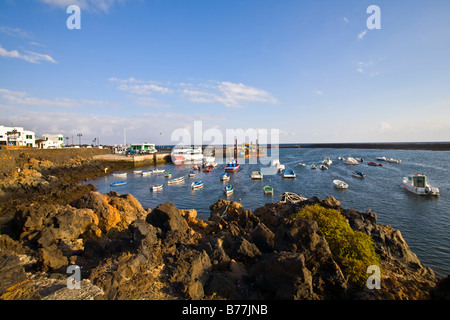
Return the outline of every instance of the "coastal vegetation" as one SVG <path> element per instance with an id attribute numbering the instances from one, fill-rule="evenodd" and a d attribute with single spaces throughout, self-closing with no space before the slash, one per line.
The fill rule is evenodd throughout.
<path id="1" fill-rule="evenodd" d="M 305 219 L 310 219 L 316 221 L 321 231 L 328 243 L 334 259 L 340 266 L 350 286 L 355 289 L 360 288 L 365 285 L 368 275 L 365 270 L 371 265 L 380 265 L 380 257 L 375 251 L 375 247 L 372 238 L 361 232 L 352 229 L 346 220 L 338 210 L 324 207 L 318 204 L 304 206 L 299 212 L 291 215 L 291 218 L 296 219 L 300 218 Z"/>

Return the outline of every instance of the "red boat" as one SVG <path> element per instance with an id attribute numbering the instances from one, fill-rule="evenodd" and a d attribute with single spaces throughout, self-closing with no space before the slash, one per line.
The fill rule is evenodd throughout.
<path id="1" fill-rule="evenodd" d="M 225 171 L 228 172 L 226 171 L 231 171 L 231 172 L 235 171 L 239 169 L 240 165 L 237 161 L 238 160 L 233 160 L 229 162 L 228 162 L 225 167 Z"/>
<path id="2" fill-rule="evenodd" d="M 378 163 L 372 162 L 370 162 L 366 163 L 370 166 L 383 166 L 383 165 Z"/>
<path id="3" fill-rule="evenodd" d="M 211 167 L 207 166 L 209 167 L 205 167 L 203 170 L 203 172 L 211 172 Z"/>

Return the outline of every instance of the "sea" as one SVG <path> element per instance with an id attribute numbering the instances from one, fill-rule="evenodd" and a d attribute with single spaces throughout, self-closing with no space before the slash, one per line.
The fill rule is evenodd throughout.
<path id="1" fill-rule="evenodd" d="M 127 177 L 104 176 L 87 182 L 93 184 L 100 193 L 107 193 L 112 190 L 122 194 L 130 193 L 146 208 L 154 208 L 168 200 L 181 209 L 196 209 L 200 218 L 207 220 L 210 214 L 209 207 L 221 198 L 240 202 L 247 209 L 253 210 L 266 204 L 279 201 L 281 193 L 292 192 L 308 198 L 315 196 L 323 199 L 328 196 L 334 196 L 344 208 L 352 208 L 364 212 L 370 209 L 377 214 L 379 224 L 388 224 L 399 230 L 412 250 L 426 266 L 431 267 L 438 276 L 450 276 L 450 151 L 385 150 L 377 149 L 282 148 L 275 150 L 268 149 L 268 157 L 273 157 L 277 152 L 280 163 L 285 165 L 286 169 L 293 169 L 297 178 L 284 179 L 281 174 L 265 175 L 262 180 L 251 180 L 251 173 L 269 165 L 267 159 L 241 159 L 241 165 L 238 171 L 230 173 L 230 181 L 222 182 L 219 177 L 224 171 L 225 159 L 215 159 L 220 164 L 210 172 L 195 171 L 195 178 L 188 177 L 192 164 L 177 165 L 170 163 L 125 170 Z M 428 183 L 440 189 L 440 195 L 430 197 L 420 196 L 404 190 L 401 185 L 403 177 L 417 173 L 426 174 Z M 149 171 L 157 168 L 173 173 L 170 179 L 161 174 L 143 175 L 133 173 L 133 170 Z M 329 157 L 334 163 L 327 170 L 311 169 L 312 164 L 320 165 L 325 157 Z M 364 159 L 357 165 L 347 165 L 338 158 L 351 156 Z M 336 189 L 332 183 L 336 178 L 349 184 L 348 189 Z M 382 156 L 402 160 L 401 164 L 381 162 L 375 159 Z M 167 180 L 182 176 L 186 177 L 184 183 L 168 185 Z M 205 187 L 192 191 L 191 182 L 203 180 Z M 225 184 L 233 184 L 235 193 L 227 196 L 224 192 Z M 265 195 L 262 188 L 268 184 L 274 188 L 274 195 Z M 363 172 L 367 177 L 361 179 L 350 176 L 354 170 Z M 127 180 L 127 185 L 112 187 L 111 182 Z M 163 184 L 163 190 L 153 192 L 150 187 L 156 184 Z M 384 164 L 376 167 L 366 165 L 370 161 Z"/>

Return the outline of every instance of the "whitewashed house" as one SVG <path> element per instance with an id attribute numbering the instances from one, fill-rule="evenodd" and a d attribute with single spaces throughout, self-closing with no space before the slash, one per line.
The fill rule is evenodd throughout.
<path id="1" fill-rule="evenodd" d="M 41 139 L 37 139 L 36 142 L 38 148 L 43 149 L 53 149 L 62 148 L 64 145 L 64 136 L 61 134 L 43 134 L 43 138 Z"/>
<path id="2" fill-rule="evenodd" d="M 6 127 L 0 124 L 0 145 L 18 146 L 35 147 L 35 132 L 30 131 L 26 130 L 22 127 Z"/>

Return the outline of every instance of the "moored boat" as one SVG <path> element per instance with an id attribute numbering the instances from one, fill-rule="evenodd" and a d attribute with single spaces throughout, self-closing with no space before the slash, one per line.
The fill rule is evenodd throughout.
<path id="1" fill-rule="evenodd" d="M 165 170 L 163 169 L 155 169 L 150 172 L 153 174 L 160 174 L 165 173 Z"/>
<path id="2" fill-rule="evenodd" d="M 190 171 L 189 173 L 189 177 L 191 178 L 195 177 L 195 172 L 194 171 Z"/>
<path id="3" fill-rule="evenodd" d="M 164 172 L 164 176 L 169 178 L 173 175 L 172 174 L 171 172 Z"/>
<path id="4" fill-rule="evenodd" d="M 200 188 L 204 187 L 203 186 L 203 181 L 201 180 L 199 181 L 193 182 L 191 185 L 192 189 L 194 190 Z"/>
<path id="5" fill-rule="evenodd" d="M 353 171 L 352 174 L 353 177 L 362 178 L 360 179 L 365 178 L 365 174 L 359 171 Z"/>
<path id="6" fill-rule="evenodd" d="M 322 164 L 328 167 L 331 165 L 332 165 L 332 159 L 331 161 L 330 157 L 325 157 L 323 161 L 322 160 Z"/>
<path id="7" fill-rule="evenodd" d="M 113 173 L 112 175 L 115 177 L 127 177 L 127 173 Z"/>
<path id="8" fill-rule="evenodd" d="M 358 165 L 359 163 L 356 159 L 352 157 L 349 157 L 345 159 L 344 162 L 347 165 Z"/>
<path id="9" fill-rule="evenodd" d="M 185 181 L 185 178 L 183 177 L 177 177 L 179 178 L 175 178 L 168 181 L 168 183 L 169 185 L 174 184 L 181 183 Z"/>
<path id="10" fill-rule="evenodd" d="M 384 166 L 382 164 L 373 162 L 371 162 L 371 161 L 367 163 L 369 166 Z"/>
<path id="11" fill-rule="evenodd" d="M 133 173 L 136 174 L 141 174 L 142 172 L 142 170 L 134 170 Z"/>
<path id="12" fill-rule="evenodd" d="M 211 170 L 211 167 L 207 166 L 209 167 L 205 167 L 203 170 L 203 172 L 211 172 L 212 168 Z"/>
<path id="13" fill-rule="evenodd" d="M 259 171 L 252 171 L 251 176 L 252 179 L 263 179 L 263 174 Z"/>
<path id="14" fill-rule="evenodd" d="M 333 183 L 336 188 L 341 189 L 348 189 L 348 184 L 343 181 L 339 180 L 335 179 L 337 180 L 333 180 Z"/>
<path id="15" fill-rule="evenodd" d="M 152 174 L 152 172 L 150 171 L 144 171 L 140 174 L 142 174 L 142 176 L 146 176 Z"/>
<path id="16" fill-rule="evenodd" d="M 321 170 L 328 170 L 328 168 L 325 164 L 321 164 L 320 167 Z"/>
<path id="17" fill-rule="evenodd" d="M 315 169 L 313 170 L 317 169 L 317 165 L 316 164 L 312 164 L 311 167 L 311 169 Z"/>
<path id="18" fill-rule="evenodd" d="M 154 185 L 150 187 L 152 191 L 162 190 L 163 188 L 163 184 L 157 184 L 155 185 Z"/>
<path id="19" fill-rule="evenodd" d="M 284 169 L 282 172 L 283 178 L 295 178 L 296 176 L 295 172 L 292 170 Z"/>
<path id="20" fill-rule="evenodd" d="M 381 161 L 386 161 L 387 159 L 387 158 L 383 156 L 384 157 L 376 157 L 376 160 Z"/>
<path id="21" fill-rule="evenodd" d="M 274 190 L 271 186 L 267 185 L 265 186 L 264 186 L 263 190 L 264 194 L 273 194 Z"/>
<path id="22" fill-rule="evenodd" d="M 225 172 L 226 173 L 223 173 L 220 177 L 220 178 L 222 181 L 226 181 L 230 179 L 230 174 Z"/>
<path id="23" fill-rule="evenodd" d="M 114 182 L 109 185 L 113 187 L 124 185 L 128 184 L 127 183 L 126 181 L 116 181 L 118 182 Z"/>
<path id="24" fill-rule="evenodd" d="M 231 172 L 236 171 L 239 169 L 240 165 L 236 159 L 235 159 L 228 161 L 225 167 L 225 171 Z"/>
<path id="25" fill-rule="evenodd" d="M 387 157 L 386 162 L 391 163 L 395 163 L 399 164 L 402 163 L 402 160 L 400 160 L 393 158 L 388 158 Z"/>
<path id="26" fill-rule="evenodd" d="M 402 184 L 404 189 L 416 194 L 421 195 L 425 195 L 436 196 L 440 194 L 440 192 L 439 188 L 431 186 L 431 185 L 427 183 L 427 178 L 425 175 L 421 174 L 417 174 L 406 177 L 404 177 L 403 180 Z"/>
<path id="27" fill-rule="evenodd" d="M 229 184 L 225 186 L 224 189 L 224 193 L 227 195 L 232 194 L 234 191 L 234 187 L 231 185 Z"/>

